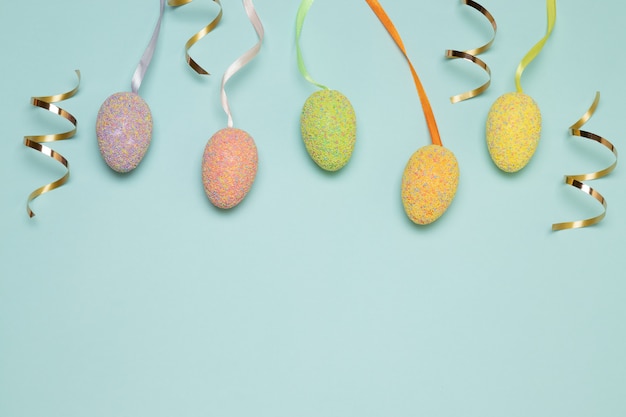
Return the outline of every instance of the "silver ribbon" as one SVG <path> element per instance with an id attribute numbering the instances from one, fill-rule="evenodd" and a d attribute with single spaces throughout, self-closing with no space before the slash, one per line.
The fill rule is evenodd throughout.
<path id="1" fill-rule="evenodd" d="M 248 17 L 254 28 L 259 39 L 255 45 L 241 56 L 228 67 L 223 76 L 221 86 L 221 101 L 223 109 L 228 118 L 228 127 L 233 128 L 233 120 L 225 89 L 226 82 L 238 71 L 251 61 L 256 56 L 260 50 L 264 36 L 264 29 L 251 0 L 243 0 L 243 4 Z"/>
<path id="2" fill-rule="evenodd" d="M 131 80 L 131 88 L 133 93 L 137 94 L 146 72 L 149 66 L 155 50 L 160 30 L 162 18 L 164 13 L 165 0 L 160 0 L 160 14 L 153 34 L 148 46 L 144 52 Z"/>

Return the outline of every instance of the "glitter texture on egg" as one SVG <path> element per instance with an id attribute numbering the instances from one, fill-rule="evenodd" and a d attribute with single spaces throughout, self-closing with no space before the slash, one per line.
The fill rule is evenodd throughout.
<path id="1" fill-rule="evenodd" d="M 538 145 L 541 133 L 541 114 L 538 106 L 531 97 L 523 93 L 511 92 L 500 96 L 493 104 L 487 116 L 486 129 L 486 139 L 489 152 L 494 163 L 503 171 L 512 173 L 518 171 L 528 164 Z"/>
<path id="2" fill-rule="evenodd" d="M 352 105 L 344 95 L 335 90 L 324 89 L 313 93 L 304 104 L 301 116 L 301 132 L 306 149 L 313 160 L 323 169 L 329 171 L 337 171 L 347 164 L 354 149 L 356 138 L 356 116 Z"/>
<path id="3" fill-rule="evenodd" d="M 97 138 L 100 151 L 106 163 L 114 170 L 121 173 L 128 172 L 136 168 L 144 156 L 151 142 L 152 128 L 152 116 L 148 105 L 138 94 L 130 92 L 120 92 L 109 96 L 101 106 L 97 116 L 96 127 Z"/>
<path id="4" fill-rule="evenodd" d="M 212 204 L 221 209 L 228 209 L 240 204 L 251 188 L 257 172 L 258 162 L 258 155 L 256 146 L 251 136 L 245 131 L 235 128 L 224 128 L 215 133 L 208 142 L 205 148 L 202 166 L 202 178 L 205 191 Z"/>
<path id="5" fill-rule="evenodd" d="M 458 163 L 453 153 L 445 147 L 437 145 L 427 145 L 417 150 L 410 158 L 403 173 L 401 196 L 404 208 L 407 215 L 414 223 L 424 225 L 434 222 L 446 211 L 454 198 L 458 186 L 459 176 L 459 170 Z"/>

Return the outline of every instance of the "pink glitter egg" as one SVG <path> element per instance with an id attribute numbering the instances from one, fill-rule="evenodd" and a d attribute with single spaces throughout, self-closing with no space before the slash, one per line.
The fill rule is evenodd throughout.
<path id="1" fill-rule="evenodd" d="M 117 172 L 124 173 L 135 169 L 141 161 L 147 150 L 151 141 L 152 127 L 152 118 L 150 110 L 146 102 L 137 94 L 130 92 L 119 92 L 108 97 L 101 106 L 97 116 L 96 131 L 99 149 L 107 165 Z"/>
<path id="2" fill-rule="evenodd" d="M 212 204 L 221 209 L 229 209 L 239 204 L 250 190 L 256 175 L 258 163 L 258 155 L 255 143 L 251 136 L 245 131 L 234 128 L 225 128 L 212 135 L 205 148 L 202 166 L 202 178 L 205 191 Z"/>

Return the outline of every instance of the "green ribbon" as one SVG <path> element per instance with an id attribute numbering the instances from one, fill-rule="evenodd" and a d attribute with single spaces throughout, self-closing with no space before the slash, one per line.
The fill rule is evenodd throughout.
<path id="1" fill-rule="evenodd" d="M 515 76 L 515 80 L 517 92 L 523 93 L 521 85 L 521 76 L 527 65 L 530 64 L 541 51 L 552 31 L 556 20 L 556 0 L 546 0 L 547 8 L 547 14 L 548 22 L 546 34 L 540 41 L 535 44 L 521 61 L 517 68 Z"/>
<path id="2" fill-rule="evenodd" d="M 302 0 L 297 13 L 296 20 L 296 47 L 298 67 L 300 72 L 305 79 L 310 83 L 320 88 L 325 89 L 329 89 L 324 85 L 315 82 L 306 69 L 302 55 L 299 43 L 301 33 L 305 18 L 314 0 Z"/>

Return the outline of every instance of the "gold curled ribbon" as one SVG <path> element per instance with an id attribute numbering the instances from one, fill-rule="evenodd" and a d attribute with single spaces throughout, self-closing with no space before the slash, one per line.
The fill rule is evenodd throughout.
<path id="1" fill-rule="evenodd" d="M 481 5 L 471 0 L 461 0 L 462 3 L 475 9 L 485 16 L 492 25 L 494 32 L 490 41 L 480 47 L 464 51 L 453 50 L 449 49 L 445 51 L 445 57 L 451 59 L 461 58 L 479 66 L 488 73 L 489 80 L 479 87 L 463 93 L 450 97 L 451 103 L 455 103 L 469 99 L 481 94 L 490 86 L 491 80 L 491 71 L 485 62 L 475 56 L 488 50 L 494 42 L 497 30 L 497 25 L 492 15 Z"/>
<path id="2" fill-rule="evenodd" d="M 599 102 L 600 97 L 600 93 L 596 92 L 595 98 L 591 106 L 583 116 L 569 128 L 571 135 L 580 137 L 600 143 L 607 148 L 612 151 L 615 156 L 615 161 L 608 167 L 599 171 L 585 174 L 569 175 L 565 175 L 565 183 L 578 189 L 594 198 L 603 206 L 604 210 L 600 215 L 588 219 L 552 224 L 552 231 L 586 227 L 599 223 L 606 216 L 607 205 L 606 201 L 602 195 L 581 181 L 598 179 L 607 175 L 614 170 L 617 164 L 617 151 L 611 142 L 598 135 L 585 131 L 579 130 L 591 117 L 594 113 Z"/>
<path id="3" fill-rule="evenodd" d="M 219 0 L 213 0 L 219 7 L 219 12 L 215 18 L 205 27 L 188 39 L 185 45 L 185 53 L 186 61 L 191 68 L 197 73 L 203 75 L 211 75 L 203 68 L 189 55 L 189 51 L 192 46 L 214 29 L 215 29 L 221 20 L 223 13 L 221 4 Z M 194 0 L 168 0 L 168 5 L 174 7 L 181 6 L 192 2 Z"/>
<path id="4" fill-rule="evenodd" d="M 31 104 L 36 107 L 42 108 L 58 115 L 73 123 L 74 128 L 66 132 L 56 134 L 52 134 L 29 136 L 24 136 L 24 145 L 58 161 L 66 168 L 66 173 L 59 179 L 36 189 L 28 197 L 26 207 L 29 217 L 34 217 L 35 213 L 31 210 L 30 205 L 31 201 L 43 194 L 59 187 L 66 183 L 69 178 L 70 173 L 68 160 L 57 152 L 46 146 L 40 144 L 43 143 L 64 140 L 71 138 L 75 135 L 77 128 L 77 120 L 73 115 L 57 106 L 51 103 L 63 101 L 73 96 L 77 93 L 80 83 L 81 75 L 79 70 L 75 70 L 78 80 L 76 87 L 68 92 L 51 96 L 31 97 Z"/>

